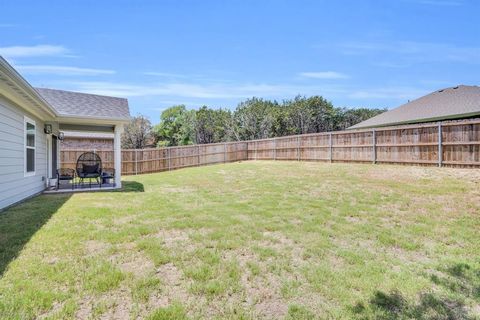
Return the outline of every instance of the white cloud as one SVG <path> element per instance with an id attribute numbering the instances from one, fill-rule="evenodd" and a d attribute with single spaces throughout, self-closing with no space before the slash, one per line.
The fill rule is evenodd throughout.
<path id="1" fill-rule="evenodd" d="M 51 74 L 69 76 L 93 76 L 102 75 L 113 74 L 116 72 L 113 70 L 101 69 L 83 68 L 67 66 L 40 65 L 39 65 L 17 65 L 14 67 L 21 72 L 27 74 Z"/>
<path id="2" fill-rule="evenodd" d="M 165 83 L 154 85 L 145 85 L 125 84 L 106 82 L 71 82 L 70 85 L 76 91 L 104 95 L 127 97 L 168 97 L 164 101 L 182 103 L 182 101 L 194 99 L 196 104 L 201 104 L 202 99 L 243 99 L 255 96 L 259 97 L 283 99 L 284 98 L 292 97 L 298 94 L 307 95 L 321 95 L 329 99 L 346 97 L 350 99 L 360 100 L 377 99 L 375 100 L 402 99 L 413 99 L 421 96 L 429 92 L 429 90 L 415 87 L 379 87 L 353 88 L 350 86 L 339 86 L 313 85 L 303 86 L 284 84 L 211 84 L 175 83 Z"/>
<path id="3" fill-rule="evenodd" d="M 453 44 L 445 43 L 416 42 L 412 41 L 402 41 L 390 42 L 350 42 L 339 44 L 340 52 L 346 55 L 367 55 L 373 57 L 378 63 L 389 64 L 385 59 L 389 59 L 393 60 L 395 65 L 403 64 L 408 66 L 413 63 L 434 62 L 453 62 L 480 63 L 480 47 L 474 47 L 458 46 Z M 389 56 L 385 57 L 386 52 Z"/>
<path id="4" fill-rule="evenodd" d="M 323 71 L 321 72 L 305 72 L 299 73 L 299 76 L 306 78 L 321 79 L 345 79 L 349 78 L 349 76 L 345 74 L 333 71 Z"/>
<path id="5" fill-rule="evenodd" d="M 45 56 L 64 56 L 69 53 L 69 50 L 62 46 L 54 45 L 38 45 L 34 46 L 20 46 L 0 47 L 0 55 L 10 58 L 26 57 Z"/>
<path id="6" fill-rule="evenodd" d="M 147 85 L 125 84 L 102 82 L 77 82 L 75 84 L 81 91 L 105 95 L 124 96 L 172 96 L 194 98 L 207 98 L 211 99 L 224 98 L 240 98 L 257 94 L 261 92 L 270 92 L 276 88 L 270 86 L 262 85 L 255 86 L 253 85 L 245 85 L 232 87 L 216 84 L 207 84 L 207 85 L 188 83 L 180 83 L 178 82 Z"/>
<path id="7" fill-rule="evenodd" d="M 320 95 L 328 99 L 349 101 L 349 105 L 362 105 L 366 103 L 380 103 L 390 101 L 396 101 L 401 102 L 417 98 L 431 91 L 429 86 L 422 85 L 414 86 L 354 86 L 350 84 L 316 84 L 300 85 L 296 83 L 253 83 L 213 82 L 209 83 L 199 82 L 168 82 L 135 84 L 137 83 L 119 83 L 104 81 L 94 81 L 66 82 L 58 82 L 58 86 L 68 90 L 111 96 L 142 99 L 156 105 L 163 105 L 184 104 L 190 106 L 215 105 L 217 101 L 223 104 L 227 103 L 231 105 L 254 96 L 270 99 L 279 99 L 292 98 L 297 95 Z"/>

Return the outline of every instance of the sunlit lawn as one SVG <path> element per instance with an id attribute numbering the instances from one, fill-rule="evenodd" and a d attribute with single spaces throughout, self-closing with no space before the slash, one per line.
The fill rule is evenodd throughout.
<path id="1" fill-rule="evenodd" d="M 480 175 L 479 170 L 372 165 L 258 161 L 195 168 L 125 178 L 124 191 L 40 196 L 0 213 L 0 319 L 66 318 L 95 319 L 99 318 L 202 319 L 219 318 L 242 319 L 258 318 L 279 319 L 349 318 L 376 319 L 475 319 L 480 317 Z"/>

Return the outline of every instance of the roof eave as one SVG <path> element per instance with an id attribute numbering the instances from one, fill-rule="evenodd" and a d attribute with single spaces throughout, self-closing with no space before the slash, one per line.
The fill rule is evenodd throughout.
<path id="1" fill-rule="evenodd" d="M 41 118 L 54 118 L 59 115 L 54 108 L 48 104 L 32 86 L 10 65 L 4 58 L 0 56 L 0 70 L 5 74 L 15 87 L 19 90 L 25 95 L 24 99 L 28 101 L 30 98 L 33 103 L 40 108 L 40 112 L 37 112 L 37 110 L 27 110 L 38 116 L 44 116 Z M 22 104 L 18 104 L 23 108 L 25 108 Z M 8 97 L 12 99 L 12 96 Z"/>
<path id="2" fill-rule="evenodd" d="M 347 128 L 347 130 L 363 129 L 372 128 L 376 128 L 392 126 L 410 124 L 422 123 L 427 122 L 432 122 L 446 120 L 451 120 L 463 118 L 467 117 L 480 116 L 480 112 L 473 112 L 471 113 L 458 114 L 452 115 L 435 117 L 418 119 L 387 123 L 375 125 L 361 125 L 361 123 Z"/>

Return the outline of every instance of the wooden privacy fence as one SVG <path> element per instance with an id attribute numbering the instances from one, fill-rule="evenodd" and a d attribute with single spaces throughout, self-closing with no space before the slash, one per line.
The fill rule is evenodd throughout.
<path id="1" fill-rule="evenodd" d="M 464 167 L 480 167 L 480 119 L 452 121 L 360 130 L 352 130 L 291 136 L 257 140 L 152 149 L 122 150 L 122 174 L 135 174 L 157 172 L 187 167 L 246 160 L 279 160 L 388 163 Z M 63 150 L 61 154 L 61 167 L 75 167 L 75 162 L 79 155 L 87 150 Z M 97 151 L 102 159 L 105 167 L 113 166 L 113 150 L 101 150 Z"/>
<path id="2" fill-rule="evenodd" d="M 230 142 L 224 143 L 160 148 L 142 149 L 132 149 L 122 150 L 122 174 L 130 175 L 135 174 L 158 172 L 171 170 L 188 167 L 206 165 L 218 163 L 233 162 L 247 159 L 247 142 Z M 114 154 L 113 150 L 83 150 L 60 150 L 60 162 L 62 168 L 70 168 L 75 169 L 76 161 L 81 154 L 88 151 L 92 151 L 98 153 L 102 160 L 102 164 L 105 169 L 107 167 L 114 168 Z"/>
<path id="3" fill-rule="evenodd" d="M 157 172 L 171 170 L 188 167 L 239 161 L 247 159 L 247 142 L 231 142 L 223 143 L 185 146 L 149 149 L 122 150 L 122 174 L 135 174 Z"/>

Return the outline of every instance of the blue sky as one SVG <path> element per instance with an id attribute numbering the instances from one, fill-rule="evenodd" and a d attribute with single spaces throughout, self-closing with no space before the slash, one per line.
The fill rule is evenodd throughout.
<path id="1" fill-rule="evenodd" d="M 208 106 L 235 108 L 238 102 L 253 96 L 282 100 L 297 95 L 322 95 L 337 106 L 354 107 L 393 107 L 436 89 L 461 84 L 479 85 L 480 68 L 480 0 L 452 0 L 276 1 L 208 1 L 12 1 L 0 0 L 2 16 L 0 23 L 0 53 L 11 63 L 35 86 L 128 97 L 132 114 L 143 113 L 156 123 L 162 110 L 174 104 L 185 104 L 189 107 Z"/>

